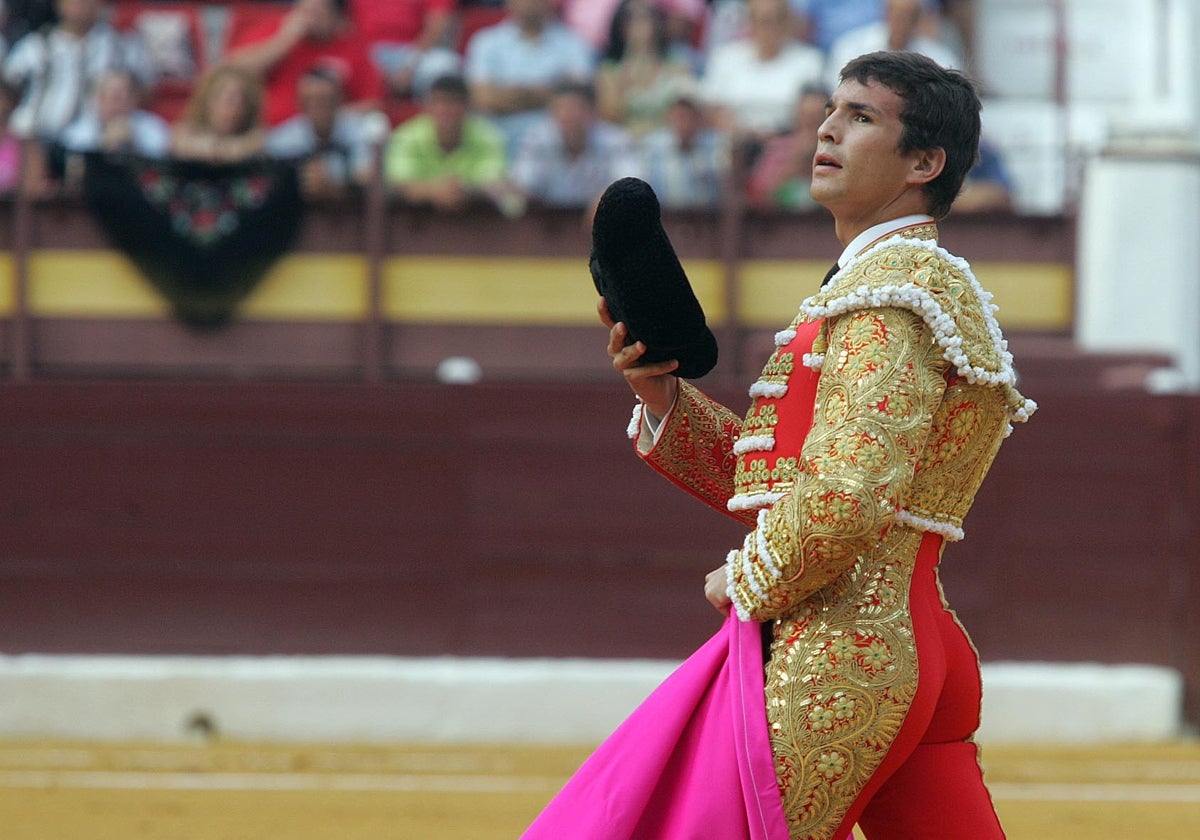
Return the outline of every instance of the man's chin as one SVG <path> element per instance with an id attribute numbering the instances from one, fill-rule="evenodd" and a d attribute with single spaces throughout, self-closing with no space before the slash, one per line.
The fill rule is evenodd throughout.
<path id="1" fill-rule="evenodd" d="M 827 209 L 832 210 L 831 202 L 835 201 L 834 191 L 826 189 L 819 188 L 815 179 L 810 188 L 810 198 L 814 201 Z"/>

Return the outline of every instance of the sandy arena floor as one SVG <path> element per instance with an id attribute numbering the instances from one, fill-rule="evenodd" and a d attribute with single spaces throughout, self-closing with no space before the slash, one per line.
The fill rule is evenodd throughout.
<path id="1" fill-rule="evenodd" d="M 0 745 L 0 836 L 7 840 L 133 840 L 138 837 L 201 840 L 402 838 L 413 840 L 513 840 L 586 755 L 587 749 L 440 748 L 425 746 L 300 746 L 225 744 L 182 746 L 12 742 Z M 1010 840 L 1132 840 L 1200 837 L 1200 742 L 1145 747 L 1087 748 L 991 748 L 984 753 L 989 782 Z"/>

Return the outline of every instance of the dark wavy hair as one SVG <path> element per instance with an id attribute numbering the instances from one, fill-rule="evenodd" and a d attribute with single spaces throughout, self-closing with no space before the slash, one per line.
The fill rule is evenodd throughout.
<path id="1" fill-rule="evenodd" d="M 942 173 L 923 188 L 929 202 L 929 214 L 938 220 L 948 213 L 967 174 L 977 162 L 981 129 L 980 112 L 982 106 L 975 84 L 961 72 L 945 68 L 920 53 L 901 51 L 885 51 L 866 54 L 852 60 L 840 72 L 841 81 L 854 80 L 863 85 L 873 80 L 895 92 L 904 102 L 901 114 L 903 129 L 898 150 L 902 153 L 924 149 L 943 148 L 946 160 Z"/>

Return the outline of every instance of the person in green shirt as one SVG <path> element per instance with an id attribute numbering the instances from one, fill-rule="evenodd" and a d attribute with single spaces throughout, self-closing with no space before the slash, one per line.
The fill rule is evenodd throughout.
<path id="1" fill-rule="evenodd" d="M 394 191 L 408 202 L 432 206 L 443 211 L 460 210 L 481 199 L 493 202 L 506 214 L 517 215 L 525 209 L 519 193 L 508 184 L 505 145 L 502 133 L 484 117 L 471 112 L 467 85 L 459 75 L 448 75 L 435 80 L 425 98 L 423 112 L 399 125 L 390 136 L 384 159 L 385 178 Z"/>

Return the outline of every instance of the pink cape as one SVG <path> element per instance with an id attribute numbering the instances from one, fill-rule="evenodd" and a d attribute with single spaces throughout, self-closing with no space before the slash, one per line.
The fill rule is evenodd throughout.
<path id="1" fill-rule="evenodd" d="M 731 614 L 720 630 L 658 687 L 589 758 L 522 836 L 523 840 L 649 840 L 788 840 L 789 836 L 770 747 L 764 701 L 764 677 L 759 623 L 741 621 Z"/>

